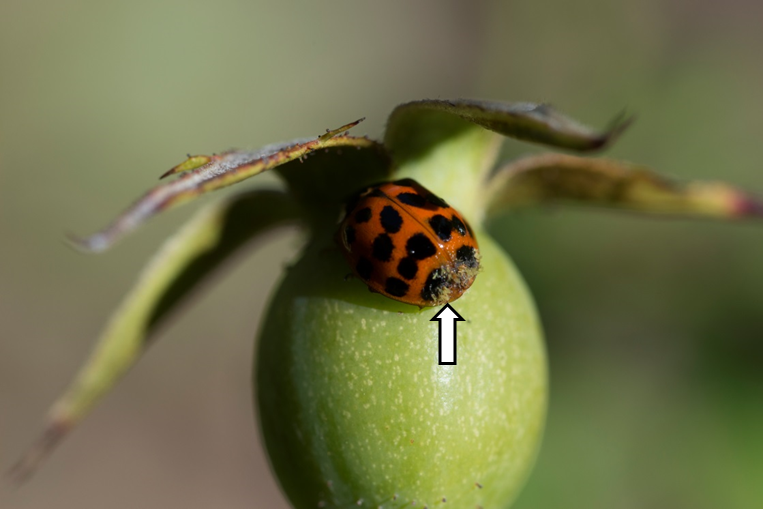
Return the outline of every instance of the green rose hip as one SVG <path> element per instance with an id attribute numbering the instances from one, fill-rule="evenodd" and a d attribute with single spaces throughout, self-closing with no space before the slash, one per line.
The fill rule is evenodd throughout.
<path id="1" fill-rule="evenodd" d="M 415 308 L 369 292 L 359 282 L 345 281 L 347 267 L 339 252 L 312 245 L 288 273 L 272 302 L 260 336 L 255 381 L 262 428 L 272 465 L 293 505 L 298 508 L 333 507 L 434 507 L 445 500 L 450 507 L 507 507 L 517 493 L 533 461 L 542 431 L 546 404 L 546 367 L 542 337 L 534 306 L 522 280 L 507 257 L 484 232 L 478 232 L 484 270 L 456 305 L 467 321 L 458 326 L 457 365 L 438 365 L 438 324 L 430 321 L 436 310 Z"/>
<path id="2" fill-rule="evenodd" d="M 202 210 L 158 252 L 107 325 L 92 356 L 69 389 L 52 408 L 44 435 L 12 471 L 20 480 L 31 474 L 45 455 L 92 409 L 144 352 L 155 329 L 199 283 L 252 239 L 284 223 L 306 225 L 309 240 L 298 262 L 288 269 L 262 325 L 255 361 L 254 383 L 261 427 L 274 471 L 295 508 L 404 507 L 506 508 L 514 500 L 533 463 L 542 432 L 547 400 L 547 370 L 541 330 L 530 295 L 508 257 L 486 233 L 485 221 L 503 211 L 556 202 L 569 202 L 664 215 L 732 219 L 763 218 L 763 202 L 723 183 L 672 182 L 643 167 L 611 160 L 547 153 L 495 165 L 501 135 L 580 153 L 604 147 L 629 124 L 615 121 L 610 129 L 597 133 L 542 104 L 425 100 L 400 105 L 390 116 L 383 143 L 347 134 L 358 121 L 313 138 L 272 145 L 259 150 L 192 156 L 163 175 L 170 179 L 151 190 L 105 229 L 73 244 L 86 251 L 101 251 L 157 213 L 205 193 L 274 169 L 284 178 L 286 190 L 252 190 L 232 195 Z M 431 321 L 438 310 L 405 304 L 368 291 L 363 281 L 346 277 L 352 270 L 332 241 L 343 201 L 370 183 L 412 177 L 458 210 L 473 228 L 479 246 L 481 269 L 471 287 L 454 303 L 464 320 L 458 328 L 456 365 L 439 364 L 439 326 Z"/>

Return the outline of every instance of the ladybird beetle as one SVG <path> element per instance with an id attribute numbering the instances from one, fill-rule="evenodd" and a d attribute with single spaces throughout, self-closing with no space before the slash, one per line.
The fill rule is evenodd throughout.
<path id="1" fill-rule="evenodd" d="M 472 230 L 462 216 L 445 202 L 412 179 L 404 179 L 372 186 L 358 193 L 349 200 L 337 234 L 337 240 L 354 273 L 366 283 L 370 290 L 402 302 L 423 307 L 442 305 L 457 299 L 470 287 L 479 270 L 479 255 L 477 243 Z"/>

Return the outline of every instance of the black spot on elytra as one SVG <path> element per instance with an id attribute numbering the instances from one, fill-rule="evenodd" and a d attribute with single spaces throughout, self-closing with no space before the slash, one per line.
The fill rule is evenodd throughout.
<path id="1" fill-rule="evenodd" d="M 438 268 L 431 271 L 426 280 L 422 289 L 421 296 L 424 301 L 430 302 L 438 300 L 441 293 L 447 282 L 447 279 L 443 270 Z"/>
<path id="2" fill-rule="evenodd" d="M 401 203 L 418 208 L 427 208 L 427 200 L 422 196 L 420 194 L 407 192 L 397 194 L 397 198 Z"/>
<path id="3" fill-rule="evenodd" d="M 458 218 L 459 217 L 454 215 L 451 220 L 451 223 L 454 229 L 462 236 L 466 235 L 467 234 L 467 230 L 465 224 Z"/>
<path id="4" fill-rule="evenodd" d="M 387 205 L 382 210 L 380 214 L 380 222 L 385 231 L 389 233 L 396 233 L 400 231 L 403 221 L 402 217 L 394 207 Z"/>
<path id="5" fill-rule="evenodd" d="M 449 220 L 444 216 L 438 214 L 430 218 L 428 222 L 437 236 L 443 241 L 446 242 L 451 239 L 451 234 L 453 227 L 450 220 Z"/>
<path id="6" fill-rule="evenodd" d="M 390 295 L 397 297 L 402 297 L 407 294 L 409 289 L 409 285 L 403 281 L 397 278 L 393 277 L 389 277 L 386 281 L 385 288 L 385 292 Z"/>
<path id="7" fill-rule="evenodd" d="M 429 193 L 426 197 L 427 202 L 439 208 L 448 208 L 449 206 L 443 199 L 439 197 L 432 193 Z"/>
<path id="8" fill-rule="evenodd" d="M 476 252 L 474 248 L 470 246 L 461 246 L 456 252 L 456 257 L 457 261 L 465 265 L 470 268 L 478 268 L 478 261 L 476 256 Z"/>
<path id="9" fill-rule="evenodd" d="M 358 261 L 356 265 L 356 272 L 362 279 L 366 280 L 370 279 L 373 269 L 373 264 L 367 258 L 361 257 Z"/>
<path id="10" fill-rule="evenodd" d="M 347 227 L 346 225 L 344 232 L 346 243 L 349 245 L 354 243 L 356 238 L 356 234 L 355 230 L 352 226 L 348 225 Z"/>
<path id="11" fill-rule="evenodd" d="M 380 234 L 373 240 L 372 251 L 372 256 L 376 259 L 380 261 L 386 262 L 390 260 L 394 246 L 390 237 L 386 234 Z"/>
<path id="12" fill-rule="evenodd" d="M 474 237 L 474 233 L 472 229 L 468 223 L 465 223 L 465 225 L 470 236 L 473 237 Z"/>
<path id="13" fill-rule="evenodd" d="M 417 262 L 413 258 L 409 257 L 405 257 L 400 260 L 398 265 L 397 270 L 400 275 L 406 279 L 410 280 L 414 279 L 417 273 L 418 269 Z"/>
<path id="14" fill-rule="evenodd" d="M 401 179 L 392 183 L 397 185 L 412 188 L 413 192 L 404 192 L 397 195 L 397 199 L 402 203 L 412 206 L 429 210 L 435 210 L 441 208 L 448 208 L 449 206 L 444 200 L 429 191 L 412 179 Z"/>
<path id="15" fill-rule="evenodd" d="M 355 213 L 354 218 L 357 223 L 365 223 L 369 221 L 371 217 L 371 210 L 368 206 L 364 208 L 359 210 Z"/>
<path id="16" fill-rule="evenodd" d="M 422 260 L 430 257 L 436 254 L 436 248 L 432 242 L 422 233 L 416 233 L 407 240 L 406 247 L 407 254 L 411 257 L 417 260 Z"/>

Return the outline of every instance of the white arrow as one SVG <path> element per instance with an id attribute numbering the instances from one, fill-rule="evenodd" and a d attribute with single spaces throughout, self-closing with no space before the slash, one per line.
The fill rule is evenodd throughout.
<path id="1" fill-rule="evenodd" d="M 456 365 L 456 321 L 465 321 L 447 302 L 430 321 L 439 321 L 439 342 L 439 365 Z"/>

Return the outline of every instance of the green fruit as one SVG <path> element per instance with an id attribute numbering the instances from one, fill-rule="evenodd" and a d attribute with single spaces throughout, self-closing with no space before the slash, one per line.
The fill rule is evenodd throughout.
<path id="1" fill-rule="evenodd" d="M 262 430 L 272 465 L 285 492 L 297 509 L 324 507 L 434 507 L 446 501 L 445 508 L 506 508 L 517 495 L 533 463 L 541 437 L 547 402 L 547 372 L 542 334 L 533 302 L 511 261 L 486 233 L 478 231 L 483 269 L 470 289 L 453 305 L 467 321 L 458 326 L 458 365 L 438 365 L 438 323 L 430 321 L 437 308 L 418 309 L 369 292 L 360 280 L 344 280 L 349 268 L 337 249 L 328 242 L 310 244 L 301 260 L 290 269 L 271 303 L 260 337 L 255 369 L 255 383 Z"/>

